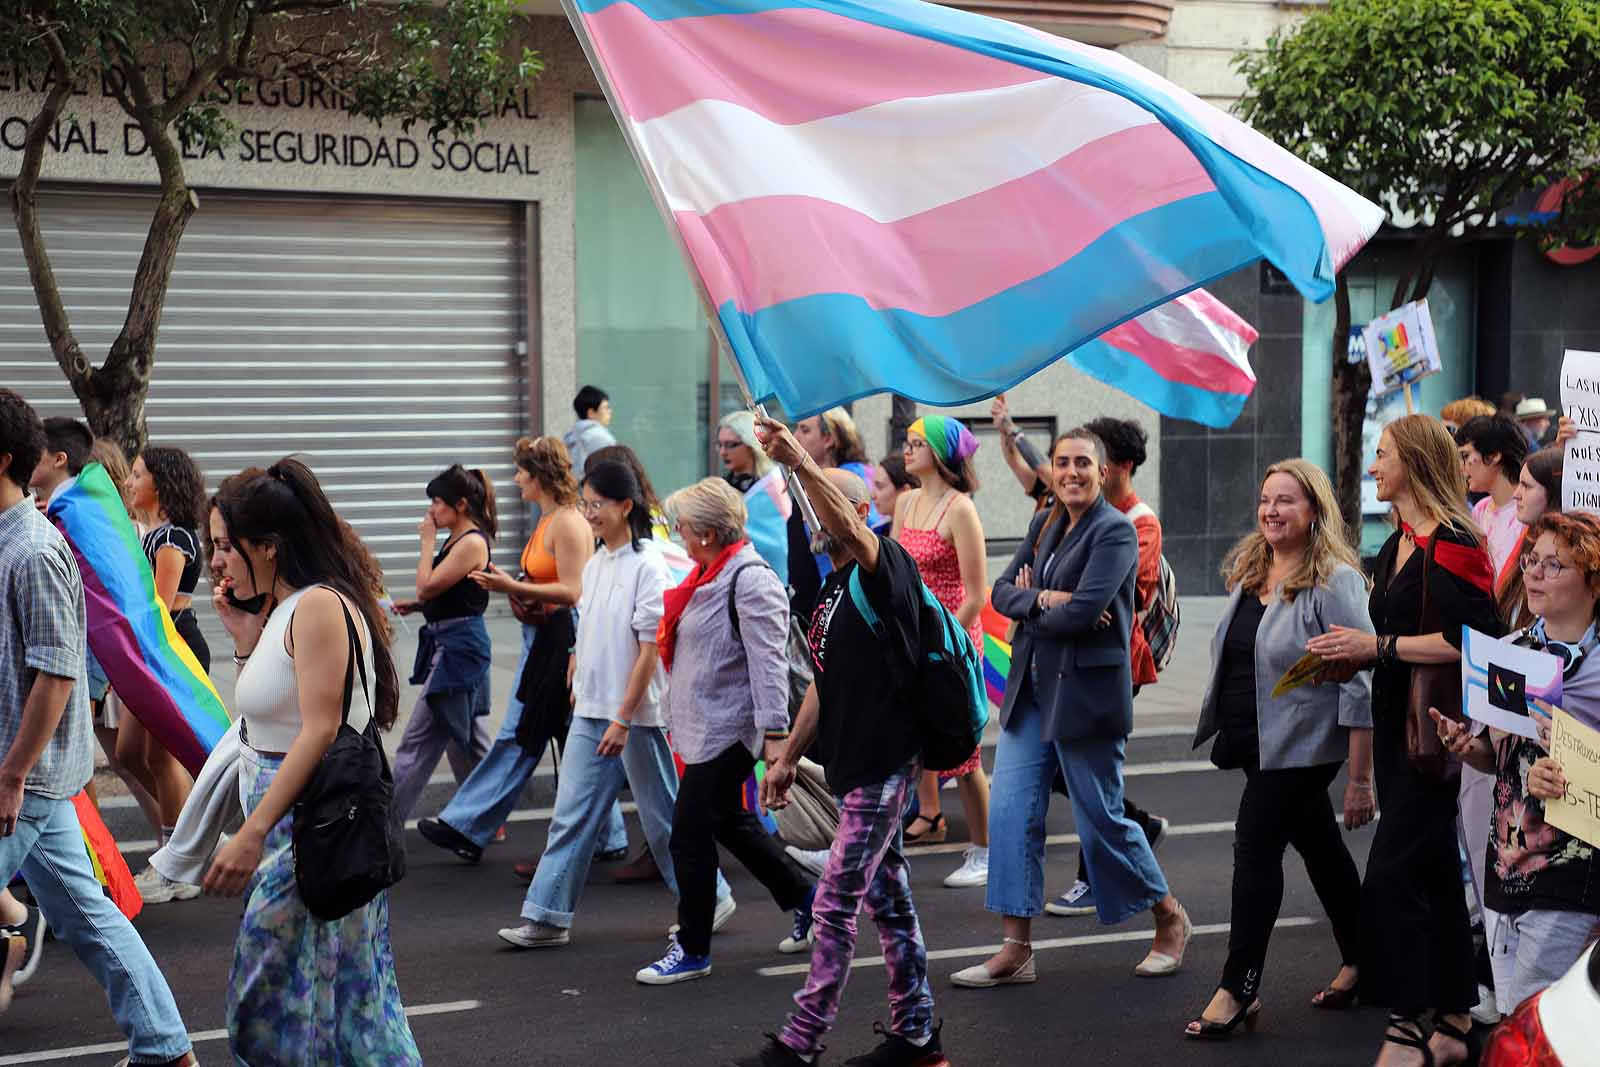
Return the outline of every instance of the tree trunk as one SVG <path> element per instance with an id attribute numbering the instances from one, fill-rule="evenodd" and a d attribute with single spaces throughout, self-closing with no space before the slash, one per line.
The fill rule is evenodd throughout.
<path id="1" fill-rule="evenodd" d="M 1365 413 L 1371 386 L 1370 371 L 1366 362 L 1351 363 L 1348 356 L 1351 315 L 1348 281 L 1342 272 L 1338 277 L 1335 298 L 1335 322 L 1331 344 L 1333 371 L 1332 421 L 1335 455 L 1334 481 L 1341 514 L 1352 537 L 1358 537 L 1361 523 L 1361 484 L 1363 469 L 1363 434 Z"/>

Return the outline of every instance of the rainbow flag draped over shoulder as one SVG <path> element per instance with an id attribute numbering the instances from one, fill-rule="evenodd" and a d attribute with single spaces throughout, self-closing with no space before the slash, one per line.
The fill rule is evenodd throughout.
<path id="1" fill-rule="evenodd" d="M 983 672 L 988 698 L 998 708 L 1002 704 L 1011 662 L 1012 645 L 1006 639 L 1011 620 L 1001 615 L 992 605 L 992 599 L 986 596 L 980 619 L 983 636 Z"/>
<path id="2" fill-rule="evenodd" d="M 1333 294 L 1336 274 L 1378 229 L 1386 213 L 1233 117 L 1124 56 L 1023 25 L 920 0 L 562 0 L 628 140 L 680 240 L 756 400 L 776 397 L 796 419 L 871 393 L 890 391 L 932 405 L 959 405 L 1002 391 L 1120 324 L 1260 259 L 1273 263 L 1306 298 L 1319 302 Z"/>
<path id="3" fill-rule="evenodd" d="M 54 492 L 46 511 L 68 540 L 81 573 L 85 595 L 89 646 L 124 705 L 192 774 L 198 774 L 209 752 L 231 724 L 224 703 L 194 655 L 176 631 L 170 615 L 156 595 L 154 578 L 118 490 L 99 464 L 88 464 L 76 479 Z"/>

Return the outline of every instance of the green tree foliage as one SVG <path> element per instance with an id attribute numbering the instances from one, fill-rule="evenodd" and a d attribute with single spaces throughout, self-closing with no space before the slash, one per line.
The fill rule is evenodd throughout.
<path id="1" fill-rule="evenodd" d="M 403 0 L 387 4 L 369 0 L 7 0 L 0 4 L 0 63 L 45 79 L 45 96 L 30 125 L 19 174 L 9 188 L 12 211 L 52 352 L 78 397 L 94 432 L 114 437 L 133 453 L 146 443 L 144 403 L 153 367 L 161 315 L 179 243 L 198 202 L 186 180 L 182 148 L 219 145 L 234 133 L 221 110 L 211 101 L 220 85 L 264 80 L 304 80 L 333 92 L 353 116 L 469 136 L 490 107 L 543 69 L 538 55 L 516 44 L 515 0 Z M 159 178 L 161 193 L 132 286 L 126 323 L 98 366 L 86 355 L 73 334 L 37 217 L 36 192 L 47 141 L 77 83 L 101 81 L 142 133 Z"/>
<path id="2" fill-rule="evenodd" d="M 1547 243 L 1587 241 L 1600 234 L 1600 0 L 1334 0 L 1270 40 L 1264 51 L 1235 57 L 1249 88 L 1237 108 L 1243 118 L 1276 142 L 1389 210 L 1393 219 L 1413 220 L 1411 254 L 1393 293 L 1391 308 L 1427 295 L 1440 257 L 1462 243 L 1516 232 Z M 1359 515 L 1362 425 L 1371 380 L 1365 364 L 1349 364 L 1345 355 L 1350 322 L 1348 290 L 1341 275 L 1332 352 L 1336 478 L 1342 510 L 1352 522 Z M 1538 219 L 1513 211 L 1544 188 L 1565 178 L 1578 183 L 1556 219 Z"/>

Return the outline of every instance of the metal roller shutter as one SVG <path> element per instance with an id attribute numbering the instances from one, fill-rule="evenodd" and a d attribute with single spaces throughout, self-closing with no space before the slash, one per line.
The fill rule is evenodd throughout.
<path id="1" fill-rule="evenodd" d="M 511 206 L 204 195 L 182 241 L 164 317 L 147 412 L 152 443 L 180 446 L 197 458 L 209 485 L 244 467 L 300 452 L 318 474 L 336 507 L 380 558 L 397 598 L 412 590 L 426 481 L 453 461 L 488 471 L 504 513 L 495 561 L 513 570 L 528 528 L 513 479 L 512 446 L 527 424 L 523 368 L 525 251 L 518 214 Z M 147 194 L 59 192 L 41 201 L 47 240 L 77 336 L 92 358 L 101 359 L 120 328 L 153 201 Z M 0 226 L 0 380 L 20 390 L 45 415 L 82 415 L 48 349 L 14 229 Z"/>

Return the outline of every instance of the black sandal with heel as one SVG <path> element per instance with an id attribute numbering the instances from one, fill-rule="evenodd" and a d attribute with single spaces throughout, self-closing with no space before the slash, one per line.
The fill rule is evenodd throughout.
<path id="1" fill-rule="evenodd" d="M 1466 1055 L 1461 1064 L 1473 1064 L 1478 1062 L 1481 1050 L 1476 1047 L 1475 1035 L 1471 1031 L 1470 1027 L 1465 1031 L 1451 1023 L 1444 1016 L 1436 1014 L 1434 1020 L 1434 1033 L 1443 1035 L 1461 1043 L 1466 1051 Z"/>
<path id="2" fill-rule="evenodd" d="M 1359 1006 L 1360 1002 L 1359 982 L 1347 990 L 1330 985 L 1315 995 L 1310 1003 L 1312 1007 L 1324 1010 L 1337 1011 L 1348 1010 Z"/>
<path id="3" fill-rule="evenodd" d="M 1242 1022 L 1247 1030 L 1253 1033 L 1259 1024 L 1262 1007 L 1261 1001 L 1258 997 L 1247 1004 L 1224 1023 L 1206 1019 L 1203 1015 L 1191 1021 L 1184 1031 L 1185 1037 L 1196 1040 L 1227 1040 Z"/>
<path id="4" fill-rule="evenodd" d="M 948 825 L 941 811 L 930 819 L 924 815 L 918 814 L 907 827 L 902 838 L 906 844 L 931 844 L 944 842 L 948 832 Z M 910 833 L 910 828 L 919 822 L 925 824 L 928 828 L 920 833 Z"/>
<path id="5" fill-rule="evenodd" d="M 1415 1049 L 1419 1051 L 1423 1058 L 1422 1067 L 1436 1067 L 1436 1061 L 1429 1044 L 1429 1040 L 1419 1019 L 1415 1017 L 1410 1017 L 1391 1015 L 1384 1036 L 1384 1043 Z"/>

